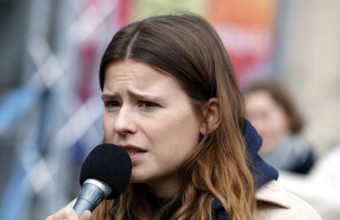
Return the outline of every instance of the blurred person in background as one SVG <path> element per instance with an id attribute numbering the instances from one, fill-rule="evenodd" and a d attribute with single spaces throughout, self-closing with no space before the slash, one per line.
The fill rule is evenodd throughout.
<path id="1" fill-rule="evenodd" d="M 259 82 L 245 89 L 244 93 L 246 112 L 246 116 L 256 128 L 263 140 L 263 143 L 259 154 L 264 158 L 264 160 L 278 169 L 301 174 L 307 174 L 313 166 L 315 159 L 312 149 L 308 143 L 301 138 L 300 133 L 303 127 L 303 121 L 292 98 L 286 89 L 276 81 L 272 80 L 268 80 Z"/>
<path id="2" fill-rule="evenodd" d="M 315 160 L 314 154 L 310 146 L 300 136 L 303 126 L 302 118 L 299 113 L 293 99 L 283 85 L 276 81 L 270 80 L 259 82 L 248 88 L 244 92 L 246 115 L 253 124 L 263 139 L 263 144 L 260 151 L 260 155 L 269 163 L 280 170 L 280 176 L 278 180 L 287 191 L 296 195 L 308 202 L 321 216 L 323 219 L 332 220 L 338 220 L 340 215 L 340 172 L 336 168 L 340 166 L 340 144 L 324 154 Z"/>

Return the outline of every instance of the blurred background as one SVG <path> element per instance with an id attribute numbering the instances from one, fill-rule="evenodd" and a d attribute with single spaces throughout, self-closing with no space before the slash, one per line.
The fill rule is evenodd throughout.
<path id="1" fill-rule="evenodd" d="M 100 97 L 98 74 L 99 64 L 103 51 L 118 28 L 134 20 L 149 16 L 175 12 L 179 10 L 187 10 L 200 14 L 213 24 L 220 35 L 234 63 L 238 81 L 241 89 L 259 81 L 270 78 L 280 81 L 294 96 L 306 122 L 306 127 L 303 134 L 319 156 L 340 142 L 340 61 L 340 1 L 333 0 L 179 0 L 11 0 L 0 0 L 0 210 L 0 219 L 13 220 L 25 219 L 30 220 L 42 219 L 59 209 L 77 196 L 80 189 L 78 182 L 79 170 L 88 152 L 101 141 L 103 136 L 101 117 L 103 109 Z"/>

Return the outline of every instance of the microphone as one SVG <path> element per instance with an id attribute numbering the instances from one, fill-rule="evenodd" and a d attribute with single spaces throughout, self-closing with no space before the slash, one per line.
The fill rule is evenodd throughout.
<path id="1" fill-rule="evenodd" d="M 93 211 L 99 204 L 99 203 L 105 199 L 113 199 L 118 198 L 121 193 L 125 190 L 130 180 L 132 169 L 132 163 L 130 157 L 126 151 L 117 145 L 111 144 L 100 144 L 93 149 L 85 160 L 81 169 L 80 176 L 80 184 L 82 189 L 73 207 L 77 215 L 79 216 L 86 210 Z"/>

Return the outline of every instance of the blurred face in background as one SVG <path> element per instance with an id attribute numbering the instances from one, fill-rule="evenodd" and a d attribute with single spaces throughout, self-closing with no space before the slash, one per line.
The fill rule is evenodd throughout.
<path id="1" fill-rule="evenodd" d="M 284 137 L 289 134 L 289 122 L 288 117 L 286 113 L 282 107 L 273 99 L 269 93 L 263 90 L 248 92 L 244 97 L 245 98 L 246 116 L 254 126 L 259 133 L 263 139 L 263 144 L 260 152 L 267 152 L 269 151 L 279 144 Z"/>

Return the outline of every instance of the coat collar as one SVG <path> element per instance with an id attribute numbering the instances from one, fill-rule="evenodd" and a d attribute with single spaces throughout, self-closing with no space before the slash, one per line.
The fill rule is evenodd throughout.
<path id="1" fill-rule="evenodd" d="M 274 180 L 272 180 L 267 183 L 258 189 L 257 188 L 256 195 L 256 199 L 258 203 L 267 203 L 276 205 L 287 209 L 291 207 L 291 202 L 288 195 L 287 194 L 283 188 Z"/>

